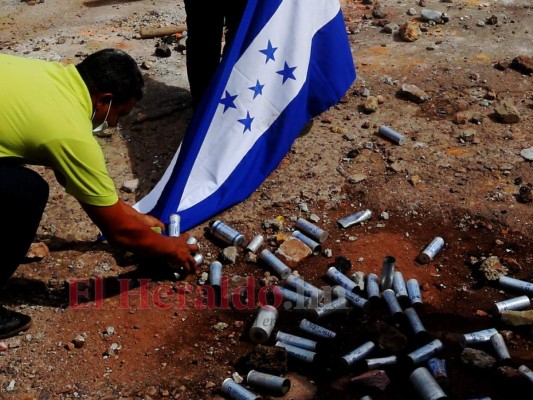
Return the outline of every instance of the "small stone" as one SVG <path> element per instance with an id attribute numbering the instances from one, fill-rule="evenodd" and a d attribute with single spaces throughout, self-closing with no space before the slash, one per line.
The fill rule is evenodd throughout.
<path id="1" fill-rule="evenodd" d="M 410 100 L 415 102 L 420 103 L 424 102 L 430 99 L 430 96 L 425 92 L 415 85 L 409 84 L 403 84 L 400 93 L 405 97 Z"/>
<path id="2" fill-rule="evenodd" d="M 139 183 L 139 179 L 133 179 L 131 180 L 125 181 L 122 185 L 121 190 L 128 193 L 133 193 L 138 189 Z"/>
<path id="3" fill-rule="evenodd" d="M 369 96 L 365 101 L 364 105 L 363 106 L 365 111 L 370 113 L 375 112 L 378 108 L 378 102 L 377 98 L 373 96 Z"/>
<path id="4" fill-rule="evenodd" d="M 416 20 L 412 20 L 407 22 L 400 26 L 399 33 L 400 36 L 404 41 L 411 42 L 418 40 L 422 33 L 420 30 L 420 24 Z"/>
<path id="5" fill-rule="evenodd" d="M 27 260 L 28 259 L 42 259 L 46 257 L 50 254 L 49 250 L 46 244 L 41 242 L 37 242 L 39 243 L 32 243 L 26 255 Z"/>
<path id="6" fill-rule="evenodd" d="M 525 159 L 529 161 L 533 161 L 533 147 L 528 147 L 530 148 L 523 149 L 520 153 L 521 156 Z"/>
<path id="7" fill-rule="evenodd" d="M 495 113 L 498 118 L 502 122 L 510 124 L 512 123 L 516 123 L 520 121 L 520 117 L 519 113 L 514 104 L 513 100 L 509 98 L 503 100 L 497 105 L 495 109 Z"/>

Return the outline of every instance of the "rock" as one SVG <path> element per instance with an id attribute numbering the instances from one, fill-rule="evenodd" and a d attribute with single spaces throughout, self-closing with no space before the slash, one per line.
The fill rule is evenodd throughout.
<path id="1" fill-rule="evenodd" d="M 419 39 L 422 33 L 420 29 L 420 25 L 416 20 L 412 20 L 407 22 L 400 26 L 399 30 L 399 34 L 402 40 L 409 42 L 413 42 Z"/>
<path id="2" fill-rule="evenodd" d="M 155 54 L 156 56 L 164 58 L 172 56 L 171 55 L 171 50 L 169 46 L 165 44 L 160 44 L 157 48 L 156 46 Z"/>
<path id="3" fill-rule="evenodd" d="M 525 74 L 533 74 L 533 57 L 524 55 L 520 55 L 513 59 L 510 65 L 510 67 L 521 72 Z"/>
<path id="4" fill-rule="evenodd" d="M 394 34 L 399 31 L 400 27 L 398 24 L 394 23 L 388 23 L 390 24 L 386 24 L 383 28 L 383 32 L 385 33 Z"/>
<path id="5" fill-rule="evenodd" d="M 520 117 L 519 113 L 514 104 L 513 99 L 508 98 L 501 101 L 496 107 L 494 111 L 496 115 L 499 120 L 505 123 L 516 123 L 520 121 Z"/>
<path id="6" fill-rule="evenodd" d="M 289 236 L 279 247 L 275 252 L 276 256 L 278 256 L 286 262 L 289 266 L 296 264 L 305 258 L 313 254 L 311 248 L 301 241 L 295 237 Z"/>
<path id="7" fill-rule="evenodd" d="M 461 362 L 465 365 L 475 368 L 480 369 L 491 369 L 495 367 L 497 363 L 497 361 L 494 357 L 487 353 L 481 350 L 477 349 L 469 348 L 465 348 L 461 354 Z"/>
<path id="8" fill-rule="evenodd" d="M 520 153 L 521 156 L 525 159 L 529 161 L 533 161 L 533 147 L 528 147 L 530 148 L 523 149 Z"/>
<path id="9" fill-rule="evenodd" d="M 139 179 L 133 179 L 131 180 L 125 181 L 122 185 L 121 190 L 128 193 L 133 193 L 138 189 L 139 183 Z"/>
<path id="10" fill-rule="evenodd" d="M 82 335 L 77 335 L 72 341 L 73 345 L 77 348 L 80 348 L 84 346 L 86 341 L 84 336 Z"/>
<path id="11" fill-rule="evenodd" d="M 235 264 L 238 254 L 238 248 L 234 246 L 229 246 L 225 248 L 224 248 L 222 252 L 222 256 L 223 260 L 230 263 L 231 264 Z"/>
<path id="12" fill-rule="evenodd" d="M 46 257 L 50 254 L 49 250 L 45 243 L 41 242 L 37 242 L 39 243 L 32 243 L 26 255 L 27 260 L 28 259 L 42 259 Z"/>
<path id="13" fill-rule="evenodd" d="M 386 372 L 382 370 L 375 370 L 366 372 L 350 379 L 351 383 L 362 387 L 377 389 L 383 392 L 387 389 L 390 384 L 390 380 Z"/>
<path id="14" fill-rule="evenodd" d="M 524 326 L 533 325 L 533 310 L 529 310 L 519 311 L 510 310 L 508 311 L 503 311 L 501 314 L 501 321 L 507 325 L 516 326 Z"/>
<path id="15" fill-rule="evenodd" d="M 370 113 L 375 112 L 378 108 L 378 102 L 377 98 L 373 96 L 369 96 L 365 101 L 363 107 L 366 112 Z"/>
<path id="16" fill-rule="evenodd" d="M 378 19 L 385 18 L 387 14 L 387 13 L 385 9 L 382 4 L 376 1 L 374 5 L 373 4 L 372 14 L 374 18 Z"/>
<path id="17" fill-rule="evenodd" d="M 409 84 L 403 84 L 400 91 L 401 95 L 410 100 L 415 102 L 420 103 L 424 102 L 430 99 L 430 96 L 425 92 L 419 88 L 415 85 Z"/>
<path id="18" fill-rule="evenodd" d="M 423 9 L 420 16 L 421 20 L 426 21 L 432 21 L 436 23 L 441 23 L 448 22 L 444 20 L 446 20 L 446 16 L 443 12 L 436 11 L 429 9 Z"/>
<path id="19" fill-rule="evenodd" d="M 217 332 L 221 332 L 225 330 L 228 326 L 228 324 L 223 322 L 219 322 L 211 327 L 213 331 Z"/>
<path id="20" fill-rule="evenodd" d="M 531 188 L 528 186 L 521 186 L 519 190 L 518 198 L 517 199 L 519 203 L 525 204 L 533 202 L 533 194 Z"/>
<path id="21" fill-rule="evenodd" d="M 361 271 L 357 271 L 351 276 L 351 280 L 356 284 L 356 289 L 361 292 L 365 291 L 365 273 Z"/>
<path id="22" fill-rule="evenodd" d="M 494 281 L 498 280 L 500 276 L 508 274 L 508 269 L 502 265 L 498 257 L 496 256 L 490 256 L 482 262 L 480 268 L 480 272 L 482 273 L 486 280 L 490 281 Z"/>

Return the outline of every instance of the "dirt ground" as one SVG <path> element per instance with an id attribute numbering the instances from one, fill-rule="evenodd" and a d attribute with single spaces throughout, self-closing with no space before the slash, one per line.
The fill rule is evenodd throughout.
<path id="1" fill-rule="evenodd" d="M 520 152 L 533 146 L 533 91 L 531 66 L 509 65 L 517 56 L 533 57 L 533 9 L 530 0 L 427 0 L 424 7 L 416 1 L 381 1 L 385 16 L 378 19 L 375 5 L 346 0 L 343 9 L 358 77 L 341 102 L 312 121 L 276 170 L 247 200 L 216 216 L 245 234 L 248 239 L 260 233 L 266 237 L 265 248 L 277 249 L 276 234 L 290 235 L 298 216 L 312 221 L 330 234 L 322 246 L 327 251 L 290 266 L 315 286 L 331 285 L 325 271 L 341 256 L 351 261 L 350 275 L 357 271 L 380 275 L 384 256 L 393 256 L 405 279 L 416 278 L 421 285 L 424 303 L 418 312 L 431 337 L 443 341 L 450 383 L 447 392 L 450 398 L 531 399 L 531 382 L 496 367 L 481 369 L 464 364 L 458 340 L 462 334 L 492 327 L 504 333 L 514 369 L 524 364 L 533 370 L 533 333 L 531 325 L 508 326 L 490 312 L 495 302 L 517 296 L 480 277 L 479 262 L 496 255 L 512 277 L 533 282 L 533 241 L 532 164 Z M 51 196 L 35 243 L 44 243 L 50 251 L 44 258 L 29 258 L 0 295 L 0 303 L 33 316 L 32 328 L 0 346 L 0 399 L 219 399 L 221 382 L 236 372 L 246 375 L 241 359 L 255 347 L 247 333 L 257 313 L 252 298 L 247 309 L 202 309 L 197 302 L 198 276 L 174 282 L 165 270 L 97 240 L 99 232 L 78 206 L 54 181 L 51 171 L 39 169 L 51 184 Z M 0 0 L 0 52 L 73 63 L 95 50 L 111 46 L 126 50 L 141 64 L 147 83 L 146 97 L 111 136 L 98 138 L 107 157 L 109 170 L 119 190 L 127 180 L 139 179 L 138 189 L 131 193 L 120 189 L 120 197 L 132 205 L 145 195 L 160 178 L 185 132 L 192 113 L 185 66 L 184 42 L 173 43 L 170 57 L 157 57 L 154 50 L 162 37 L 142 39 L 139 33 L 142 28 L 184 24 L 185 16 L 182 1 L 50 0 L 35 4 L 12 0 Z M 386 327 L 407 340 L 398 356 L 417 348 L 405 326 L 391 319 L 383 303 L 377 302 L 365 316 L 354 312 L 317 321 L 339 335 L 312 365 L 289 359 L 287 375 L 293 384 L 285 399 L 358 399 L 367 394 L 374 399 L 418 399 L 402 365 L 385 369 L 391 382 L 380 390 L 349 381 L 365 370 L 340 370 L 335 361 L 369 339 L 382 343 L 373 358 L 392 354 Z M 418 19 L 423 7 L 447 13 L 448 23 L 423 24 L 418 40 L 410 42 L 382 31 L 387 22 L 399 24 Z M 266 270 L 263 264 L 246 260 L 241 250 L 235 264 L 225 263 L 224 272 L 234 290 L 249 275 L 259 289 Z M 85 302 L 74 308 L 68 281 L 90 278 L 104 287 L 102 302 Z M 207 234 L 207 222 L 188 232 L 199 240 L 205 260 L 199 272 L 205 272 L 226 246 Z M 275 330 L 306 336 L 297 328 L 303 313 L 281 309 Z M 416 262 L 417 255 L 436 236 L 444 237 L 446 245 L 428 265 Z M 336 221 L 363 209 L 371 209 L 372 219 L 343 230 Z M 404 145 L 397 145 L 377 134 L 379 125 L 387 125 L 406 136 Z M 418 103 L 400 92 L 403 84 L 417 85 L 430 99 Z M 494 110 L 509 100 L 515 105 L 506 123 Z M 364 106 L 370 96 L 380 96 L 378 108 L 372 113 Z M 264 223 L 276 218 L 283 222 L 279 231 Z M 480 347 L 493 356 L 491 347 Z"/>

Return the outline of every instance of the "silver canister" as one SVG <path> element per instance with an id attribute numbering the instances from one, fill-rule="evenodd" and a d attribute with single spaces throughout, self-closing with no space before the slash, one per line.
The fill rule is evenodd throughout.
<path id="1" fill-rule="evenodd" d="M 430 336 L 419 317 L 415 309 L 411 307 L 404 309 L 404 312 L 412 331 L 415 338 L 420 342 L 428 340 Z"/>
<path id="2" fill-rule="evenodd" d="M 390 356 L 377 358 L 373 358 L 367 359 L 365 361 L 368 369 L 370 370 L 381 369 L 388 366 L 396 365 L 397 363 L 397 356 L 393 355 Z"/>
<path id="3" fill-rule="evenodd" d="M 341 359 L 341 363 L 345 369 L 362 360 L 374 350 L 376 346 L 372 341 L 368 341 L 345 355 Z"/>
<path id="4" fill-rule="evenodd" d="M 273 330 L 277 320 L 278 316 L 278 312 L 276 308 L 272 306 L 268 305 L 263 305 L 260 309 L 249 332 L 249 337 L 253 343 L 263 344 L 267 342 Z"/>
<path id="5" fill-rule="evenodd" d="M 358 224 L 367 220 L 371 218 L 372 214 L 372 213 L 369 209 L 361 211 L 343 218 L 337 221 L 340 226 L 345 229 L 353 225 Z"/>
<path id="6" fill-rule="evenodd" d="M 295 275 L 289 275 L 286 279 L 286 283 L 290 286 L 297 290 L 297 292 L 317 300 L 319 303 L 324 297 L 324 291 L 318 288 L 307 282 L 301 278 Z"/>
<path id="7" fill-rule="evenodd" d="M 462 348 L 464 348 L 471 344 L 490 342 L 490 337 L 499 332 L 494 328 L 490 328 L 488 329 L 482 330 L 474 332 L 466 333 L 461 336 L 459 340 L 459 343 Z"/>
<path id="8" fill-rule="evenodd" d="M 219 220 L 216 220 L 211 224 L 210 229 L 210 233 L 215 237 L 221 240 L 226 243 L 237 247 L 242 246 L 245 240 L 245 236 L 233 228 Z"/>
<path id="9" fill-rule="evenodd" d="M 180 235 L 180 215 L 174 213 L 169 216 L 169 222 L 168 226 L 169 230 L 169 236 L 172 237 L 179 237 Z"/>
<path id="10" fill-rule="evenodd" d="M 432 375 L 442 388 L 446 388 L 449 384 L 448 379 L 448 375 L 446 365 L 446 360 L 441 358 L 433 357 L 427 360 L 427 366 Z"/>
<path id="11" fill-rule="evenodd" d="M 209 276 L 209 285 L 215 288 L 220 289 L 221 285 L 222 269 L 222 265 L 221 263 L 217 261 L 213 261 L 210 265 Z"/>
<path id="12" fill-rule="evenodd" d="M 366 299 L 352 292 L 341 286 L 334 286 L 333 291 L 334 295 L 338 297 L 345 297 L 351 305 L 352 305 L 356 308 L 361 310 L 366 313 L 370 309 L 371 303 Z"/>
<path id="13" fill-rule="evenodd" d="M 439 339 L 435 339 L 429 343 L 413 351 L 407 355 L 407 359 L 411 361 L 413 365 L 417 365 L 427 360 L 433 356 L 439 353 L 443 348 L 443 343 Z"/>
<path id="14" fill-rule="evenodd" d="M 380 284 L 381 290 L 391 289 L 392 287 L 393 280 L 396 262 L 396 259 L 392 256 L 386 256 L 383 261 Z"/>
<path id="15" fill-rule="evenodd" d="M 283 301 L 290 304 L 284 304 L 284 309 L 302 310 L 306 310 L 310 308 L 312 304 L 312 298 L 303 295 L 288 289 L 281 286 L 275 286 L 273 290 L 276 294 L 276 290 L 281 296 Z"/>
<path id="16" fill-rule="evenodd" d="M 277 347 L 281 347 L 285 349 L 289 357 L 291 357 L 307 363 L 312 363 L 316 356 L 316 352 L 302 348 L 278 341 L 275 345 Z"/>
<path id="17" fill-rule="evenodd" d="M 399 145 L 403 145 L 405 141 L 405 137 L 391 128 L 385 125 L 381 125 L 378 130 L 380 134 L 389 139 L 395 143 Z"/>
<path id="18" fill-rule="evenodd" d="M 532 383 L 533 383 L 533 372 L 530 368 L 525 365 L 522 365 L 518 367 L 518 370 L 523 374 L 524 374 L 527 379 Z"/>
<path id="19" fill-rule="evenodd" d="M 290 334 L 280 331 L 278 331 L 276 335 L 276 340 L 281 342 L 305 349 L 315 351 L 317 350 L 317 342 L 312 340 L 295 335 Z"/>
<path id="20" fill-rule="evenodd" d="M 490 339 L 490 341 L 495 351 L 497 358 L 500 362 L 506 362 L 512 359 L 511 358 L 511 357 L 503 337 L 500 333 L 495 333 L 497 334 L 492 335 Z"/>
<path id="21" fill-rule="evenodd" d="M 263 243 L 265 238 L 261 235 L 256 235 L 247 245 L 245 249 L 246 251 L 251 252 L 255 254 L 259 249 Z"/>
<path id="22" fill-rule="evenodd" d="M 427 368 L 423 367 L 416 368 L 410 375 L 409 379 L 416 391 L 423 400 L 436 400 L 447 399 L 448 397 L 435 379 L 428 370 Z"/>
<path id="23" fill-rule="evenodd" d="M 333 339 L 336 337 L 336 333 L 328 329 L 314 323 L 306 319 L 302 319 L 298 327 L 305 332 L 323 339 Z"/>
<path id="24" fill-rule="evenodd" d="M 382 292 L 382 296 L 386 304 L 390 314 L 394 318 L 401 318 L 404 313 L 399 303 L 395 293 L 392 289 L 387 289 Z"/>
<path id="25" fill-rule="evenodd" d="M 417 280 L 413 278 L 414 279 L 409 279 L 407 282 L 407 290 L 409 297 L 410 302 L 413 307 L 417 307 L 424 303 L 423 302 L 419 284 Z"/>
<path id="26" fill-rule="evenodd" d="M 259 259 L 261 260 L 270 268 L 282 279 L 286 279 L 291 276 L 292 270 L 271 252 L 267 249 L 265 249 L 260 252 Z"/>
<path id="27" fill-rule="evenodd" d="M 394 291 L 398 300 L 401 304 L 406 304 L 409 302 L 409 298 L 406 285 L 402 273 L 396 270 L 393 275 L 393 279 L 392 288 Z"/>
<path id="28" fill-rule="evenodd" d="M 499 314 L 505 311 L 514 310 L 521 310 L 526 308 L 530 306 L 531 302 L 528 296 L 524 295 L 494 303 L 495 311 Z"/>
<path id="29" fill-rule="evenodd" d="M 361 400 L 372 400 L 372 397 L 367 395 L 368 396 L 364 396 L 359 399 Z"/>
<path id="30" fill-rule="evenodd" d="M 376 274 L 370 273 L 369 273 L 366 278 L 366 287 L 367 299 L 370 301 L 374 301 L 379 299 L 380 297 L 380 289 L 378 281 L 378 277 Z"/>
<path id="31" fill-rule="evenodd" d="M 435 237 L 431 242 L 419 255 L 417 259 L 420 263 L 425 264 L 429 263 L 444 246 L 445 244 L 443 237 Z"/>
<path id="32" fill-rule="evenodd" d="M 336 267 L 332 266 L 327 271 L 327 275 L 332 281 L 348 290 L 348 291 L 352 291 L 355 289 L 356 285 L 351 279 L 339 271 Z"/>
<path id="33" fill-rule="evenodd" d="M 352 308 L 348 303 L 347 299 L 343 297 L 340 297 L 328 303 L 325 303 L 317 307 L 312 309 L 313 314 L 316 319 L 321 319 L 327 316 L 341 312 L 349 312 Z"/>
<path id="34" fill-rule="evenodd" d="M 290 389 L 291 385 L 291 381 L 287 378 L 280 377 L 275 375 L 264 373 L 252 370 L 247 374 L 246 381 L 249 385 L 266 389 L 269 391 L 280 394 L 281 395 L 285 395 Z"/>
<path id="35" fill-rule="evenodd" d="M 330 236 L 327 232 L 310 222 L 302 218 L 298 218 L 295 225 L 297 229 L 304 233 L 306 235 L 314 239 L 320 243 L 323 243 Z"/>
<path id="36" fill-rule="evenodd" d="M 221 388 L 222 392 L 228 395 L 233 399 L 238 400 L 258 400 L 261 398 L 255 394 L 236 382 L 232 378 L 228 378 L 223 381 Z"/>
<path id="37" fill-rule="evenodd" d="M 194 260 L 195 258 L 196 265 L 197 267 L 203 264 L 204 260 L 204 256 L 200 253 L 195 253 L 193 256 Z"/>
<path id="38" fill-rule="evenodd" d="M 299 240 L 309 247 L 312 251 L 313 255 L 317 255 L 321 253 L 322 252 L 322 248 L 321 244 L 317 242 L 308 236 L 297 230 L 295 230 L 292 234 L 292 236 Z"/>
<path id="39" fill-rule="evenodd" d="M 499 285 L 504 288 L 509 289 L 520 292 L 524 292 L 526 293 L 533 294 L 533 283 L 532 283 L 517 279 L 502 275 L 499 278 Z"/>

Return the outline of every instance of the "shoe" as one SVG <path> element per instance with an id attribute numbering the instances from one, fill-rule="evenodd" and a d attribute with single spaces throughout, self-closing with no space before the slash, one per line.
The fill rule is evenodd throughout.
<path id="1" fill-rule="evenodd" d="M 16 335 L 20 332 L 25 331 L 31 327 L 32 323 L 31 317 L 21 313 L 9 310 L 1 306 L 0 307 L 0 339 L 8 338 Z"/>

